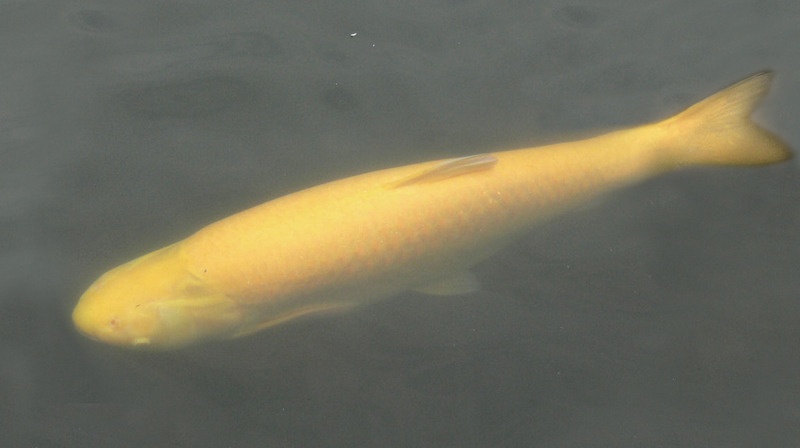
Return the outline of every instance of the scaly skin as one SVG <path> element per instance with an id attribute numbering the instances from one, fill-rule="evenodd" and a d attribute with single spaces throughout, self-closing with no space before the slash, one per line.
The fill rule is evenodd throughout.
<path id="1" fill-rule="evenodd" d="M 170 349 L 207 339 L 236 337 L 309 314 L 349 309 L 411 289 L 423 289 L 439 282 L 439 291 L 448 289 L 447 278 L 465 278 L 461 274 L 543 219 L 564 211 L 585 200 L 676 168 L 700 164 L 755 165 L 780 162 L 790 157 L 790 150 L 780 139 L 749 121 L 749 114 L 768 90 L 771 74 L 765 71 L 746 79 L 664 121 L 574 142 L 487 154 L 460 159 L 428 162 L 372 172 L 327 183 L 264 203 L 210 225 L 182 241 L 113 269 L 97 280 L 81 298 L 72 315 L 77 327 L 90 337 L 115 345 Z"/>

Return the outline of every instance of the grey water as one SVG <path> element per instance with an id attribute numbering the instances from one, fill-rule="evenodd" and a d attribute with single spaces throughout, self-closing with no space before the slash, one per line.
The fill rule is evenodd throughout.
<path id="1" fill-rule="evenodd" d="M 766 168 L 696 168 L 645 182 L 544 225 L 474 269 L 483 286 L 478 293 L 445 298 L 409 293 L 352 313 L 289 324 L 248 337 L 164 353 L 138 352 L 100 345 L 77 334 L 68 317 L 79 295 L 98 275 L 115 265 L 175 241 L 224 216 L 299 189 L 354 174 L 413 162 L 528 146 L 663 118 L 760 69 L 774 69 L 777 83 L 756 118 L 800 149 L 800 9 L 793 0 L 535 1 L 327 2 L 257 1 L 18 1 L 0 1 L 0 445 L 26 447 L 355 447 L 709 447 L 794 447 L 800 439 L 800 179 L 795 160 Z"/>

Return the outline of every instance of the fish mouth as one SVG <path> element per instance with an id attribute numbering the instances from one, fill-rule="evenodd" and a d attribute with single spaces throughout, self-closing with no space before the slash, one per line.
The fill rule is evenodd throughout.
<path id="1" fill-rule="evenodd" d="M 72 316 L 74 327 L 81 335 L 85 337 L 94 341 L 99 341 L 98 337 L 87 330 L 91 325 L 86 313 L 83 309 L 80 301 L 73 311 Z"/>
<path id="2" fill-rule="evenodd" d="M 133 339 L 129 343 L 123 340 L 118 340 L 111 338 L 103 338 L 91 333 L 85 331 L 78 327 L 75 327 L 81 335 L 95 342 L 116 346 L 127 347 L 135 349 L 151 349 L 151 338 L 141 337 Z"/>

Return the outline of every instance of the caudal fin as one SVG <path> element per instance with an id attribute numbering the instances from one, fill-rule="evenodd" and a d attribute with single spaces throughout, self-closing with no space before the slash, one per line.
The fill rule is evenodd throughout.
<path id="1" fill-rule="evenodd" d="M 768 131 L 761 128 L 750 120 L 750 115 L 769 90 L 773 76 L 772 71 L 763 71 L 742 80 L 699 102 L 677 115 L 660 123 L 668 133 L 672 163 L 679 165 L 709 164 L 722 165 L 757 165 L 781 162 L 792 157 L 791 149 L 779 137 Z"/>

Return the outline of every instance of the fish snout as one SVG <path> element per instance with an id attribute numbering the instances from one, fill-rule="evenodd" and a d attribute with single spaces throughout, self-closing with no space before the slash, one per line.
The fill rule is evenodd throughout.
<path id="1" fill-rule="evenodd" d="M 127 346 L 142 347 L 150 344 L 150 338 L 144 337 L 140 334 L 131 334 L 132 330 L 140 327 L 136 314 L 116 312 L 90 300 L 81 300 L 73 311 L 72 317 L 74 325 L 79 332 L 92 340 L 119 346 Z"/>

